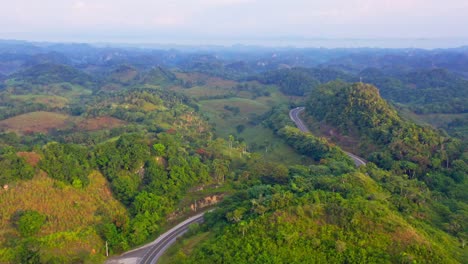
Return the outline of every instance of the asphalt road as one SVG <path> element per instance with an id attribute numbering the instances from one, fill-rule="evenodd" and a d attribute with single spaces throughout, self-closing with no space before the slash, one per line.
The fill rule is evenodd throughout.
<path id="1" fill-rule="evenodd" d="M 204 213 L 201 213 L 186 220 L 163 234 L 154 241 L 149 244 L 125 253 L 118 257 L 115 257 L 106 261 L 106 264 L 152 264 L 156 263 L 163 253 L 175 242 L 177 238 L 181 236 L 188 231 L 190 224 L 203 222 L 203 217 Z M 309 133 L 310 131 L 300 118 L 299 114 L 306 109 L 303 107 L 298 107 L 290 110 L 289 115 L 299 129 L 304 132 Z M 350 157 L 351 157 L 357 166 L 366 165 L 365 161 L 361 158 L 349 152 L 344 152 Z"/>
<path id="2" fill-rule="evenodd" d="M 309 129 L 307 127 L 299 117 L 300 113 L 304 111 L 306 107 L 296 107 L 298 108 L 291 109 L 289 113 L 290 118 L 302 132 L 310 133 Z M 354 162 L 357 167 L 362 166 L 366 164 L 365 160 L 351 153 L 347 152 L 345 152 Z"/>
<path id="3" fill-rule="evenodd" d="M 155 264 L 165 251 L 174 243 L 175 243 L 177 238 L 181 236 L 189 230 L 189 226 L 194 223 L 199 223 L 203 222 L 204 212 L 189 218 L 161 235 L 154 241 L 148 244 L 141 247 L 125 253 L 120 256 L 109 259 L 105 264 Z"/>

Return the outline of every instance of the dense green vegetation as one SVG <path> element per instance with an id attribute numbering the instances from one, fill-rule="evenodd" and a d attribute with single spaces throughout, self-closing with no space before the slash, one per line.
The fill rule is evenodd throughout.
<path id="1" fill-rule="evenodd" d="M 114 255 L 150 241 L 169 226 L 193 213 L 199 200 L 214 194 L 224 199 L 213 212 L 207 213 L 206 224 L 191 227 L 188 251 L 182 241 L 167 259 L 177 263 L 461 263 L 467 258 L 468 221 L 467 190 L 468 159 L 466 137 L 466 86 L 463 51 L 417 52 L 409 57 L 407 50 L 269 50 L 167 51 L 96 48 L 87 45 L 23 46 L 16 49 L 0 43 L 0 216 L 0 263 L 103 263 L 106 243 Z M 302 117 L 316 134 L 302 133 L 288 117 L 289 108 L 306 105 L 306 112 Z M 340 146 L 365 158 L 370 163 L 358 169 Z M 429 118 L 438 129 L 424 125 Z M 368 84 L 346 82 L 358 81 L 360 76 Z M 429 60 L 437 65 L 424 65 Z M 450 63 L 458 56 L 457 64 Z"/>

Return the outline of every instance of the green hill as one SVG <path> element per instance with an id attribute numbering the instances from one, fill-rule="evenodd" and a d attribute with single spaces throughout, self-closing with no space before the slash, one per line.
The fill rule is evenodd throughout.
<path id="1" fill-rule="evenodd" d="M 177 78 L 172 72 L 168 70 L 158 66 L 153 68 L 143 76 L 143 83 L 148 84 L 160 84 L 175 81 Z"/>
<path id="2" fill-rule="evenodd" d="M 330 125 L 338 130 L 340 134 L 353 136 L 359 138 L 359 148 L 362 153 L 366 153 L 366 158 L 388 169 L 392 168 L 397 171 L 406 173 L 411 177 L 424 177 L 428 170 L 449 168 L 455 160 L 462 158 L 463 148 L 458 140 L 446 138 L 430 127 L 420 126 L 408 121 L 403 120 L 398 114 L 396 110 L 380 97 L 378 89 L 371 85 L 360 83 L 354 83 L 332 82 L 313 91 L 307 104 L 307 113 L 317 121 Z M 446 150 L 450 148 L 454 150 L 451 156 L 447 156 Z"/>
<path id="3" fill-rule="evenodd" d="M 45 64 L 41 64 L 35 65 L 23 71 L 14 74 L 8 77 L 14 81 L 21 82 L 25 82 L 33 84 L 39 84 L 43 85 L 55 83 L 67 83 L 77 84 L 85 86 L 93 81 L 92 77 L 72 67 L 64 65 L 58 64 L 51 64 L 47 63 Z"/>

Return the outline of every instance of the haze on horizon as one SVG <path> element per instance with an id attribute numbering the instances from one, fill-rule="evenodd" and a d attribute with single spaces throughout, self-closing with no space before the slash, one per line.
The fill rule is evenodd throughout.
<path id="1" fill-rule="evenodd" d="M 319 1 L 315 0 L 291 0 L 287 1 L 271 0 L 181 0 L 164 1 L 158 0 L 45 0 L 39 1 L 25 0 L 3 1 L 0 16 L 0 39 L 17 39 L 35 41 L 93 42 L 122 43 L 148 43 L 204 45 L 211 44 L 223 45 L 248 44 L 275 46 L 304 46 L 347 47 L 356 46 L 441 48 L 468 45 L 468 33 L 465 29 L 468 24 L 468 0 L 449 0 L 445 1 L 431 0 L 338 0 Z"/>

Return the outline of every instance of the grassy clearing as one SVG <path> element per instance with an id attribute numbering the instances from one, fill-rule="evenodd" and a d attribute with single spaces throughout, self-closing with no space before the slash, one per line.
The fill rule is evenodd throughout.
<path id="1" fill-rule="evenodd" d="M 46 105 L 50 107 L 62 108 L 66 106 L 68 104 L 69 100 L 66 98 L 61 96 L 49 95 L 31 94 L 27 94 L 29 95 L 12 95 L 11 98 L 15 100 L 19 100 L 25 102 L 30 102 L 41 103 Z"/>
<path id="2" fill-rule="evenodd" d="M 233 135 L 240 140 L 244 140 L 247 144 L 248 150 L 262 153 L 265 159 L 272 161 L 287 161 L 293 163 L 306 163 L 310 162 L 308 159 L 298 154 L 281 139 L 274 135 L 272 131 L 260 124 L 254 126 L 248 122 L 269 111 L 272 107 L 265 103 L 275 104 L 274 101 L 270 101 L 263 99 L 263 104 L 261 100 L 254 100 L 242 98 L 230 98 L 224 99 L 206 100 L 200 101 L 200 109 L 209 119 L 214 125 L 216 129 L 216 134 L 221 137 L 226 138 Z M 239 113 L 237 114 L 225 109 L 224 106 L 239 107 Z M 244 131 L 239 132 L 237 128 L 239 126 L 245 127 Z"/>
<path id="3" fill-rule="evenodd" d="M 216 131 L 216 135 L 227 139 L 230 135 L 234 135 L 238 140 L 245 141 L 249 151 L 261 153 L 267 160 L 274 161 L 285 161 L 293 163 L 307 163 L 311 161 L 306 158 L 298 154 L 282 140 L 274 135 L 272 131 L 260 124 L 253 126 L 251 122 L 267 112 L 273 107 L 279 104 L 300 100 L 300 98 L 288 97 L 279 92 L 277 87 L 264 85 L 257 82 L 247 82 L 249 87 L 257 87 L 264 91 L 268 91 L 269 96 L 260 96 L 254 98 L 254 94 L 250 91 L 236 91 L 235 86 L 240 83 L 232 81 L 197 73 L 176 73 L 177 77 L 185 81 L 189 81 L 198 85 L 191 88 L 172 87 L 172 89 L 198 99 L 223 95 L 236 96 L 223 99 L 208 99 L 199 101 L 200 110 L 209 120 L 214 126 Z M 239 108 L 238 113 L 225 108 L 226 106 L 231 108 Z M 241 132 L 238 127 L 244 127 Z"/>
<path id="4" fill-rule="evenodd" d="M 464 118 L 468 116 L 468 113 L 454 114 L 417 114 L 405 108 L 398 108 L 399 112 L 403 117 L 408 119 L 421 125 L 427 125 L 427 124 L 431 125 L 436 128 L 445 126 L 449 123 L 458 118 Z"/>
<path id="5" fill-rule="evenodd" d="M 82 95 L 90 95 L 92 94 L 92 90 L 85 87 L 77 84 L 67 83 L 53 83 L 55 84 L 46 85 L 41 88 L 38 88 L 39 91 L 45 91 L 42 93 L 51 94 L 62 94 L 60 95 L 66 98 L 76 98 Z"/>
<path id="6" fill-rule="evenodd" d="M 217 86 L 221 88 L 230 88 L 236 85 L 238 83 L 237 82 L 230 80 L 223 79 L 218 77 L 211 76 L 206 74 L 193 72 L 191 73 L 185 73 L 177 72 L 175 74 L 177 78 L 182 80 L 186 82 L 191 82 L 191 83 L 203 86 L 211 87 L 215 87 Z"/>
<path id="7" fill-rule="evenodd" d="M 69 116 L 64 114 L 58 113 L 41 111 L 37 111 L 20 115 L 13 117 L 0 121 L 0 128 L 5 130 L 15 132 L 20 134 L 31 133 L 47 133 L 51 129 L 64 129 L 74 124 Z"/>
<path id="8" fill-rule="evenodd" d="M 184 88 L 177 86 L 178 87 L 173 87 L 173 90 L 178 91 L 197 99 L 205 97 L 218 96 L 222 96 L 230 94 L 230 90 L 226 89 L 223 89 L 219 87 L 196 86 L 195 86 L 191 88 Z"/>
<path id="9" fill-rule="evenodd" d="M 260 115 L 270 110 L 270 107 L 257 101 L 249 99 L 241 98 L 231 98 L 227 99 L 220 99 L 208 100 L 200 101 L 200 103 L 207 111 L 208 109 L 212 112 L 216 112 L 222 114 L 222 113 L 227 114 L 232 112 L 223 108 L 226 106 L 239 107 L 240 111 L 239 117 L 241 118 L 253 113 L 254 114 Z"/>
<path id="10" fill-rule="evenodd" d="M 103 117 L 99 117 L 88 119 L 86 119 L 77 124 L 79 130 L 93 131 L 105 129 L 111 129 L 117 127 L 122 126 L 126 124 L 126 122 L 119 119 L 107 116 L 101 116 Z"/>

